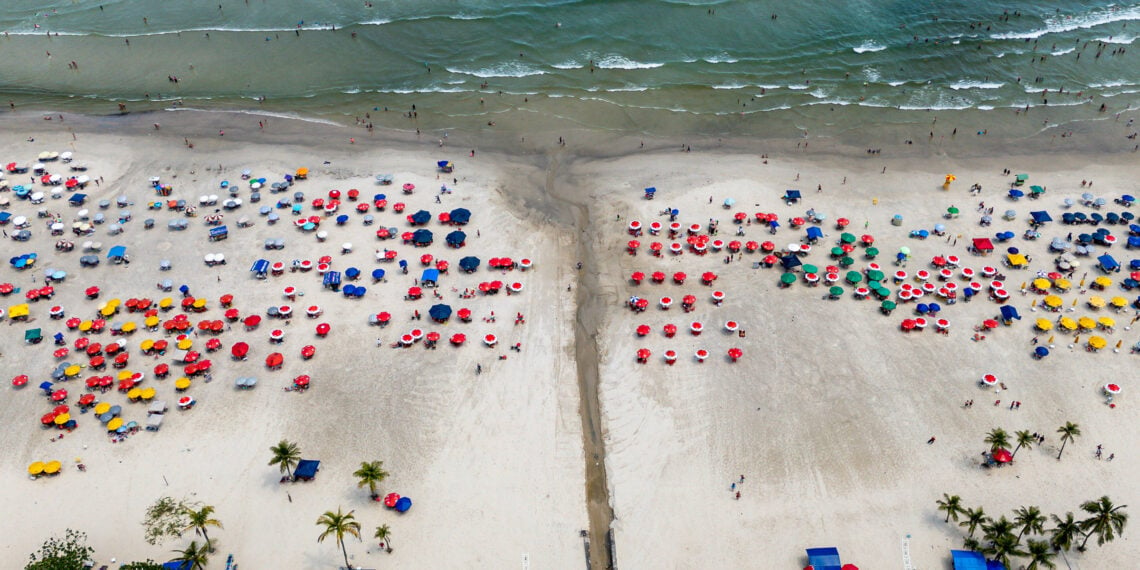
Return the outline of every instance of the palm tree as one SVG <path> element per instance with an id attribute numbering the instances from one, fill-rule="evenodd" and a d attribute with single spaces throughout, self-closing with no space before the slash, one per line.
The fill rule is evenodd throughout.
<path id="1" fill-rule="evenodd" d="M 1102 496 L 1099 500 L 1084 502 L 1080 508 L 1092 516 L 1079 522 L 1080 528 L 1087 533 L 1084 540 L 1078 550 L 1084 551 L 1087 543 L 1091 536 L 1096 535 L 1098 540 L 1097 544 L 1102 545 L 1113 540 L 1121 534 L 1129 516 L 1122 511 L 1127 505 L 1115 506 L 1108 496 Z"/>
<path id="2" fill-rule="evenodd" d="M 291 469 L 296 466 L 301 457 L 301 452 L 297 444 L 283 439 L 276 445 L 270 448 L 272 455 L 269 465 L 278 465 L 281 472 L 285 472 L 291 478 Z"/>
<path id="3" fill-rule="evenodd" d="M 1058 455 L 1058 461 L 1060 459 L 1066 444 L 1082 434 L 1078 425 L 1067 421 L 1065 425 L 1058 428 L 1057 433 L 1061 434 L 1062 445 Z"/>
<path id="4" fill-rule="evenodd" d="M 1014 512 L 1016 526 L 1020 528 L 1018 535 L 1018 540 L 1027 533 L 1032 534 L 1043 534 L 1044 530 L 1043 526 L 1047 519 L 1036 506 L 1030 506 L 1020 508 Z"/>
<path id="5" fill-rule="evenodd" d="M 1044 541 L 1030 540 L 1027 543 L 1027 548 L 1025 556 L 1029 557 L 1029 563 L 1025 570 L 1040 570 L 1043 568 L 1055 568 L 1056 566 L 1052 560 L 1057 554 L 1052 552 L 1048 543 Z"/>
<path id="6" fill-rule="evenodd" d="M 985 513 L 983 507 L 979 507 L 975 509 L 967 508 L 964 513 L 967 520 L 960 523 L 960 526 L 967 527 L 968 533 L 971 538 L 974 536 L 976 530 L 987 522 L 988 518 Z"/>
<path id="7" fill-rule="evenodd" d="M 355 519 L 353 510 L 343 514 L 339 506 L 337 512 L 327 511 L 317 519 L 316 524 L 325 528 L 318 538 L 319 543 L 332 534 L 335 538 L 337 543 L 342 549 L 346 567 L 351 568 L 348 559 L 344 539 L 346 535 L 355 536 L 358 540 L 362 540 L 360 534 L 360 525 Z"/>
<path id="8" fill-rule="evenodd" d="M 207 531 L 208 526 L 223 528 L 222 524 L 217 519 L 211 518 L 215 511 L 215 507 L 207 505 L 195 510 L 190 507 L 186 507 L 184 513 L 187 518 L 187 524 L 183 531 L 195 530 L 196 535 L 201 535 L 206 541 L 205 547 L 210 552 L 214 552 Z"/>
<path id="9" fill-rule="evenodd" d="M 1020 430 L 1015 433 L 1017 444 L 1011 456 L 1011 459 L 1015 457 L 1018 450 L 1024 447 L 1030 450 L 1037 440 L 1028 430 Z"/>
<path id="10" fill-rule="evenodd" d="M 1004 514 L 998 519 L 990 519 L 982 525 L 985 542 L 993 543 L 1005 536 L 1016 538 L 1012 531 L 1017 527 L 1012 522 L 1007 519 Z"/>
<path id="11" fill-rule="evenodd" d="M 980 549 L 981 545 L 978 539 L 973 537 L 967 537 L 963 539 L 963 549 L 970 551 L 976 551 Z"/>
<path id="12" fill-rule="evenodd" d="M 1075 539 L 1079 537 L 1081 533 L 1080 524 L 1075 518 L 1072 512 L 1067 512 L 1065 518 L 1063 519 L 1054 514 L 1051 518 L 1055 526 L 1050 531 L 1050 544 L 1054 550 L 1070 550 Z"/>
<path id="13" fill-rule="evenodd" d="M 205 546 L 199 547 L 195 541 L 191 541 L 185 550 L 174 550 L 180 555 L 173 560 L 189 564 L 189 570 L 203 570 L 208 561 L 209 552 Z"/>
<path id="14" fill-rule="evenodd" d="M 370 490 L 370 497 L 374 500 L 378 496 L 376 490 L 377 484 L 381 483 L 388 477 L 389 473 L 383 469 L 383 461 L 373 461 L 371 462 L 362 462 L 360 468 L 352 474 L 359 479 L 358 487 L 368 486 Z"/>
<path id="15" fill-rule="evenodd" d="M 1011 568 L 1010 557 L 1023 556 L 1027 554 L 1019 548 L 1020 544 L 1018 538 L 1011 533 L 1007 533 L 999 536 L 989 545 L 982 550 L 982 553 L 991 559 L 1002 563 L 1007 568 Z"/>
<path id="16" fill-rule="evenodd" d="M 377 527 L 375 531 L 374 538 L 380 540 L 382 545 L 388 553 L 392 553 L 391 540 L 392 533 L 389 525 L 385 524 L 384 525 Z"/>
<path id="17" fill-rule="evenodd" d="M 960 497 L 956 495 L 952 496 L 944 493 L 943 499 L 937 500 L 938 510 L 946 513 L 946 524 L 952 517 L 955 522 L 959 521 L 959 515 L 965 511 L 962 506 Z"/>
<path id="18" fill-rule="evenodd" d="M 1000 448 L 1008 448 L 1009 444 L 1009 437 L 1007 432 L 1001 428 L 995 428 L 989 432 L 984 439 L 985 443 L 990 444 L 991 452 Z"/>

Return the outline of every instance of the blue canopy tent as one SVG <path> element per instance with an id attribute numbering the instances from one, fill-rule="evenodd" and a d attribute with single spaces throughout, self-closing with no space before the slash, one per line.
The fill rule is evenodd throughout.
<path id="1" fill-rule="evenodd" d="M 981 553 L 973 551 L 951 550 L 954 570 L 1005 570 L 1005 566 L 999 562 L 993 561 L 987 561 Z"/>
<path id="2" fill-rule="evenodd" d="M 385 270 L 378 268 L 379 269 L 374 269 L 371 273 L 372 278 L 374 282 L 380 281 L 380 280 L 384 279 L 385 275 Z"/>
<path id="3" fill-rule="evenodd" d="M 1002 321 L 1008 324 L 1014 320 L 1020 320 L 1021 317 L 1015 307 L 1007 305 L 1002 305 L 1000 308 L 1000 312 Z"/>
<path id="4" fill-rule="evenodd" d="M 657 190 L 655 187 L 647 187 L 644 191 L 644 195 L 646 199 L 653 199 Z"/>
<path id="5" fill-rule="evenodd" d="M 448 233 L 445 239 L 448 245 L 452 247 L 458 248 L 465 245 L 466 233 L 459 230 Z"/>
<path id="6" fill-rule="evenodd" d="M 323 278 L 323 287 L 338 291 L 341 284 L 341 273 L 336 271 L 327 271 Z"/>
<path id="7" fill-rule="evenodd" d="M 268 272 L 270 264 L 267 260 L 261 259 L 256 260 L 251 267 L 250 271 L 255 274 L 259 278 L 264 278 Z"/>
<path id="8" fill-rule="evenodd" d="M 781 258 L 781 263 L 782 267 L 786 270 L 790 270 L 794 268 L 803 265 L 801 261 L 797 256 L 793 255 L 788 255 Z"/>
<path id="9" fill-rule="evenodd" d="M 408 217 L 409 221 L 414 225 L 420 225 L 428 223 L 431 219 L 431 213 L 425 210 L 419 210 Z"/>
<path id="10" fill-rule="evenodd" d="M 439 276 L 439 270 L 435 269 L 425 269 L 422 273 L 420 279 L 420 285 L 426 287 L 433 287 L 438 284 Z"/>
<path id="11" fill-rule="evenodd" d="M 421 229 L 414 232 L 411 240 L 414 246 L 425 246 L 433 244 L 434 238 L 433 233 L 429 230 L 425 229 Z"/>
<path id="12" fill-rule="evenodd" d="M 228 238 L 228 230 L 227 226 L 220 226 L 218 227 L 210 228 L 209 233 L 209 241 L 218 241 L 223 240 Z"/>
<path id="13" fill-rule="evenodd" d="M 107 255 L 107 258 L 113 260 L 123 260 L 126 256 L 126 246 L 115 246 L 110 249 Z"/>
<path id="14" fill-rule="evenodd" d="M 449 305 L 443 304 L 438 304 L 431 306 L 428 312 L 431 319 L 439 323 L 446 322 L 450 317 L 452 313 L 452 309 Z"/>
<path id="15" fill-rule="evenodd" d="M 320 460 L 313 460 L 301 459 L 297 464 L 293 472 L 294 478 L 304 480 L 313 480 L 319 470 Z"/>
<path id="16" fill-rule="evenodd" d="M 87 194 L 76 193 L 69 197 L 68 201 L 70 205 L 75 206 L 81 206 L 85 202 L 87 198 Z"/>
<path id="17" fill-rule="evenodd" d="M 818 240 L 823 238 L 824 236 L 821 228 L 813 226 L 807 228 L 806 233 L 806 238 L 809 243 L 814 243 Z"/>
<path id="18" fill-rule="evenodd" d="M 816 570 L 841 570 L 841 562 L 837 548 L 833 547 L 823 547 L 821 548 L 812 548 L 806 549 L 808 560 L 808 564 Z"/>
<path id="19" fill-rule="evenodd" d="M 12 217 L 12 214 L 8 212 L 0 212 L 0 225 L 8 223 Z"/>
<path id="20" fill-rule="evenodd" d="M 801 192 L 797 190 L 787 189 L 782 199 L 788 204 L 792 204 L 798 202 L 801 198 Z"/>
<path id="21" fill-rule="evenodd" d="M 459 225 L 464 225 L 470 222 L 471 212 L 465 208 L 456 208 L 449 213 L 449 219 L 452 224 Z"/>
<path id="22" fill-rule="evenodd" d="M 461 259 L 460 258 L 459 265 L 462 270 L 468 273 L 474 272 L 479 266 L 481 264 L 479 257 L 469 256 Z"/>
<path id="23" fill-rule="evenodd" d="M 1114 257 L 1108 254 L 1105 254 L 1098 257 L 1098 265 L 1103 271 L 1108 272 L 1120 271 L 1120 265 Z"/>
<path id="24" fill-rule="evenodd" d="M 192 562 L 188 561 L 183 561 L 176 560 L 167 562 L 162 565 L 162 570 L 193 570 L 194 567 Z"/>
<path id="25" fill-rule="evenodd" d="M 1052 222 L 1053 220 L 1050 215 L 1047 211 L 1034 211 L 1030 213 L 1033 225 L 1041 225 L 1048 222 Z"/>

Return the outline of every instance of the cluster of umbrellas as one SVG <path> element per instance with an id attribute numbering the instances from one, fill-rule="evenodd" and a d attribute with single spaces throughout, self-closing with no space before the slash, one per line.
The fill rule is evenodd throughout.
<path id="1" fill-rule="evenodd" d="M 652 356 L 652 351 L 647 348 L 639 348 L 636 352 L 636 361 L 640 364 L 646 364 Z M 743 355 L 743 350 L 737 347 L 731 347 L 726 352 L 726 358 L 731 362 L 737 362 Z M 678 356 L 675 350 L 670 349 L 663 352 L 663 361 L 667 364 L 671 366 L 676 363 Z M 698 363 L 702 363 L 711 356 L 708 350 L 701 348 L 694 352 L 693 359 Z"/>

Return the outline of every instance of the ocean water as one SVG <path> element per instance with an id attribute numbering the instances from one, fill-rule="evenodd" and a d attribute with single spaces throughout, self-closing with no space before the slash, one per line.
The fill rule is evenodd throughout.
<path id="1" fill-rule="evenodd" d="M 1115 112 L 1140 103 L 1140 60 L 1133 50 L 1140 32 L 1140 3 L 1092 3 L 1069 0 L 1015 1 L 1001 6 L 978 0 L 847 1 L 551 0 L 356 0 L 335 2 L 292 0 L 189 0 L 156 3 L 150 0 L 8 0 L 0 14 L 0 97 L 37 109 L 111 114 L 122 101 L 131 110 L 168 108 L 261 109 L 350 123 L 368 112 L 380 126 L 403 128 L 480 128 L 492 122 L 519 131 L 547 124 L 645 134 L 794 132 L 811 128 L 856 128 L 860 122 L 929 123 L 928 112 L 963 113 L 980 125 L 1010 115 L 1013 108 L 1048 107 L 1052 121 L 1094 119 L 1102 103 Z M 416 104 L 415 120 L 404 115 Z"/>

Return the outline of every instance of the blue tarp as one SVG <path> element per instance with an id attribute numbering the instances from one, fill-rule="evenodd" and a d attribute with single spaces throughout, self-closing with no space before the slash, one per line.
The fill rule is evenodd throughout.
<path id="1" fill-rule="evenodd" d="M 787 189 L 783 198 L 785 200 L 797 200 L 801 198 L 801 192 L 797 190 Z"/>
<path id="2" fill-rule="evenodd" d="M 433 284 L 433 285 L 437 283 L 439 279 L 439 271 L 436 269 L 425 269 L 422 273 L 420 280 L 421 285 L 425 285 L 429 283 Z"/>
<path id="3" fill-rule="evenodd" d="M 109 259 L 118 258 L 123 258 L 126 254 L 126 246 L 113 246 L 109 251 L 107 257 Z"/>
<path id="4" fill-rule="evenodd" d="M 175 560 L 163 564 L 162 567 L 163 570 L 193 570 L 193 564 L 188 561 L 181 561 Z"/>
<path id="5" fill-rule="evenodd" d="M 646 187 L 644 191 L 646 196 L 651 196 L 655 194 L 657 190 L 655 187 Z"/>
<path id="6" fill-rule="evenodd" d="M 1000 562 L 992 561 L 987 561 L 982 554 L 974 551 L 951 550 L 952 557 L 954 566 L 954 570 L 1005 570 L 1005 567 Z"/>
<path id="7" fill-rule="evenodd" d="M 1047 211 L 1035 211 L 1029 213 L 1035 223 L 1039 223 L 1037 224 L 1054 221 L 1053 220 Z"/>
<path id="8" fill-rule="evenodd" d="M 452 309 L 449 305 L 443 304 L 437 304 L 429 308 L 429 316 L 436 321 L 445 321 L 452 315 Z"/>
<path id="9" fill-rule="evenodd" d="M 1020 320 L 1021 318 L 1016 308 L 1012 306 L 1006 305 L 1001 305 L 1000 310 L 1001 316 L 1004 321 Z"/>
<path id="10" fill-rule="evenodd" d="M 259 259 L 252 264 L 250 271 L 259 274 L 263 274 L 267 273 L 270 265 L 268 261 L 263 259 Z"/>
<path id="11" fill-rule="evenodd" d="M 841 564 L 837 548 L 833 547 L 824 547 L 822 548 L 812 548 L 806 549 L 808 560 L 808 564 L 816 570 L 841 570 Z"/>
<path id="12" fill-rule="evenodd" d="M 1113 271 L 1119 269 L 1120 265 L 1111 255 L 1106 254 L 1098 257 L 1099 266 L 1106 271 Z"/>
<path id="13" fill-rule="evenodd" d="M 298 463 L 293 473 L 296 478 L 306 479 L 310 479 L 314 478 L 319 470 L 320 460 L 311 460 L 301 459 Z"/>
<path id="14" fill-rule="evenodd" d="M 69 202 L 73 205 L 82 205 L 85 201 L 88 195 L 80 193 L 76 193 L 69 197 Z"/>
<path id="15" fill-rule="evenodd" d="M 460 225 L 468 224 L 472 213 L 466 208 L 456 208 L 449 213 L 449 218 L 452 223 Z"/>
<path id="16" fill-rule="evenodd" d="M 459 262 L 459 265 L 461 269 L 467 272 L 472 272 L 476 270 L 480 264 L 480 258 L 472 256 L 462 258 Z"/>
<path id="17" fill-rule="evenodd" d="M 213 239 L 228 235 L 228 230 L 227 226 L 220 226 L 209 229 L 209 237 Z"/>
<path id="18" fill-rule="evenodd" d="M 806 235 L 807 239 L 812 240 L 816 240 L 824 238 L 821 228 L 817 227 L 809 227 L 806 231 Z"/>
<path id="19" fill-rule="evenodd" d="M 425 210 L 419 210 L 409 216 L 409 220 L 414 224 L 424 224 L 428 223 L 431 219 L 431 213 Z"/>
<path id="20" fill-rule="evenodd" d="M 323 278 L 323 285 L 327 287 L 330 286 L 339 286 L 341 282 L 341 273 L 336 271 L 328 271 Z"/>
<path id="21" fill-rule="evenodd" d="M 412 238 L 413 245 L 429 245 L 434 241 L 433 233 L 429 230 L 425 229 L 421 229 L 414 232 Z"/>
<path id="22" fill-rule="evenodd" d="M 445 238 L 448 245 L 455 246 L 457 247 L 464 244 L 466 239 L 466 233 L 462 231 L 457 230 L 449 233 Z"/>

